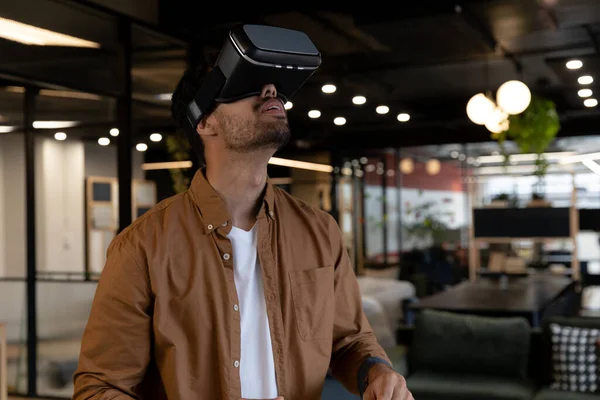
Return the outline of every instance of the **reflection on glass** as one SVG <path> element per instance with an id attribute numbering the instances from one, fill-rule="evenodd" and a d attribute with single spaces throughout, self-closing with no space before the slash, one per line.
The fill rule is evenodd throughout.
<path id="1" fill-rule="evenodd" d="M 24 88 L 16 86 L 0 87 L 0 277 L 22 278 L 26 276 L 26 225 L 25 156 L 25 145 L 24 136 L 22 132 Z"/>
<path id="2" fill-rule="evenodd" d="M 53 396 L 67 398 L 71 398 L 73 394 L 72 376 L 77 365 L 82 336 L 86 325 L 97 284 L 90 282 L 75 283 L 53 282 L 38 282 L 37 287 L 38 295 L 37 310 L 38 332 L 38 358 L 37 362 L 38 376 L 38 391 L 41 396 Z M 68 290 L 68 297 L 64 294 Z"/>
<path id="3" fill-rule="evenodd" d="M 7 366 L 8 367 L 6 372 L 8 391 L 10 392 L 24 394 L 27 392 L 27 329 L 26 325 L 27 321 L 26 286 L 25 282 L 4 282 L 0 281 L 0 304 L 5 305 L 0 308 L 0 324 L 4 324 L 7 346 L 6 350 Z"/>

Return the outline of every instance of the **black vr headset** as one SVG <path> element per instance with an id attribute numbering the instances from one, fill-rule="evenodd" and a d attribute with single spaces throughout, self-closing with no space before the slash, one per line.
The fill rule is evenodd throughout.
<path id="1" fill-rule="evenodd" d="M 233 102 L 247 97 L 259 95 L 266 84 L 272 84 L 276 87 L 279 98 L 285 103 L 321 65 L 321 56 L 317 48 L 306 34 L 299 31 L 275 27 L 258 25 L 243 25 L 232 30 L 223 46 L 213 69 L 207 74 L 196 95 L 187 108 L 187 121 L 189 125 L 185 131 L 192 145 L 199 139 L 195 130 L 202 117 L 212 109 L 215 103 Z"/>

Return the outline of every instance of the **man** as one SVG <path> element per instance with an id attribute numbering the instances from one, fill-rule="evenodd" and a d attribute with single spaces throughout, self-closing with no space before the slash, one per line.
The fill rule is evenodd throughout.
<path id="1" fill-rule="evenodd" d="M 205 167 L 197 172 L 188 191 L 160 203 L 121 233 L 111 244 L 83 340 L 79 365 L 75 377 L 75 400 L 92 399 L 268 399 L 303 400 L 320 399 L 328 368 L 353 393 L 365 390 L 364 399 L 391 400 L 413 399 L 402 377 L 393 370 L 385 353 L 379 346 L 362 311 L 359 289 L 337 225 L 330 215 L 295 199 L 269 182 L 266 163 L 291 138 L 285 109 L 274 86 L 265 84 L 260 95 L 217 106 L 201 120 L 196 129 L 204 147 Z M 173 116 L 179 124 L 183 124 L 186 107 L 193 98 L 206 71 L 199 69 L 185 73 L 173 96 Z"/>

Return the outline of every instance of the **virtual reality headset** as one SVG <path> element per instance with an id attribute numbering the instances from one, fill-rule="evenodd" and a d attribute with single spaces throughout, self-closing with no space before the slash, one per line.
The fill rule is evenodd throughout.
<path id="1" fill-rule="evenodd" d="M 187 115 L 190 135 L 197 137 L 196 128 L 202 117 L 212 109 L 216 103 L 233 102 L 247 97 L 259 95 L 266 84 L 272 84 L 276 87 L 279 98 L 285 103 L 321 65 L 321 54 L 307 35 L 299 31 L 276 27 L 257 25 L 243 25 L 230 31 L 213 68 L 206 76 L 194 99 L 188 104 Z"/>

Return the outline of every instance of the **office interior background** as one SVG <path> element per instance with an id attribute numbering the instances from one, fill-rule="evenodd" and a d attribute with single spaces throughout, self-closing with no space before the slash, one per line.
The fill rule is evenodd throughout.
<path id="1" fill-rule="evenodd" d="M 108 246 L 117 233 L 162 200 L 186 189 L 195 170 L 187 143 L 170 118 L 170 96 L 183 72 L 209 54 L 218 52 L 228 30 L 238 23 L 257 23 L 302 30 L 308 34 L 324 56 L 321 68 L 286 105 L 294 140 L 270 161 L 269 174 L 275 184 L 315 207 L 328 211 L 337 219 L 360 284 L 364 307 L 375 333 L 409 379 L 414 372 L 415 398 L 483 398 L 490 390 L 502 398 L 593 398 L 591 380 L 584 389 L 556 383 L 564 370 L 532 390 L 497 389 L 492 377 L 468 396 L 459 389 L 469 373 L 427 379 L 406 362 L 412 346 L 403 339 L 419 326 L 419 315 L 428 310 L 459 311 L 451 315 L 501 318 L 537 315 L 527 325 L 545 332 L 545 323 L 561 316 L 600 335 L 600 244 L 600 115 L 597 102 L 600 65 L 600 3 L 594 0 L 412 1 L 369 8 L 364 4 L 307 9 L 284 4 L 252 5 L 241 11 L 229 4 L 163 0 L 9 0 L 0 2 L 0 321 L 4 345 L 0 346 L 0 388 L 14 396 L 70 398 L 80 342 Z M 485 310 L 464 306 L 427 306 L 427 301 L 484 282 L 503 292 L 508 302 Z M 512 304 L 523 294 L 510 285 L 530 291 L 540 276 L 561 289 L 534 311 Z M 328 378 L 323 398 L 353 398 Z M 480 305 L 500 295 L 476 290 Z M 600 374 L 599 364 L 585 366 Z M 548 364 L 542 356 L 529 362 Z M 466 352 L 472 342 L 458 346 Z M 491 359 L 477 365 L 495 365 Z"/>

